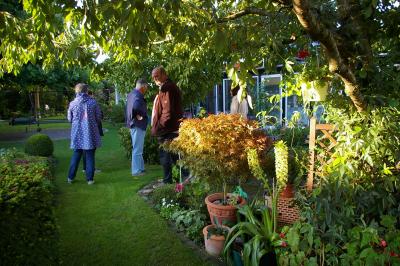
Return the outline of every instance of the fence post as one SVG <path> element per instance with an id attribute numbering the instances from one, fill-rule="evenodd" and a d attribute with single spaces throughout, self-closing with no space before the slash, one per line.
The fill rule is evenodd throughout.
<path id="1" fill-rule="evenodd" d="M 308 175 L 307 182 L 307 191 L 312 191 L 313 187 L 314 168 L 315 160 L 315 149 L 316 129 L 316 119 L 317 118 L 313 117 L 310 120 L 310 126 L 309 145 L 309 150 L 310 162 Z"/>

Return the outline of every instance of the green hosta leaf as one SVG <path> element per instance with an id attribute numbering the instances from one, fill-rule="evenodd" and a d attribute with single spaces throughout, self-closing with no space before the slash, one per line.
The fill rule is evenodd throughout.
<path id="1" fill-rule="evenodd" d="M 382 215 L 381 224 L 384 226 L 389 229 L 394 228 L 394 227 L 396 223 L 396 218 L 392 216 L 384 215 L 383 217 Z"/>
<path id="2" fill-rule="evenodd" d="M 366 258 L 366 257 L 371 255 L 372 254 L 376 254 L 374 250 L 372 250 L 374 249 L 370 247 L 368 248 L 367 248 L 361 251 L 360 256 L 359 254 L 360 258 Z"/>
<path id="3" fill-rule="evenodd" d="M 307 266 L 318 266 L 317 259 L 316 257 L 310 257 L 312 258 L 308 258 L 308 259 L 305 263 L 304 265 Z"/>
<path id="4" fill-rule="evenodd" d="M 289 230 L 288 234 L 287 235 L 287 240 L 290 247 L 293 253 L 298 251 L 298 249 L 300 238 L 297 230 Z"/>

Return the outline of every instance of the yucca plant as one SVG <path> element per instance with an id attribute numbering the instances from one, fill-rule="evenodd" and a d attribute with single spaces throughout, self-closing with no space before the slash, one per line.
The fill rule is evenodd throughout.
<path id="1" fill-rule="evenodd" d="M 282 240 L 277 232 L 277 217 L 278 213 L 277 209 L 278 191 L 276 184 L 273 182 L 271 187 L 268 180 L 268 179 L 261 166 L 258 154 L 256 150 L 251 148 L 247 150 L 248 164 L 252 174 L 263 183 L 264 189 L 271 197 L 269 207 L 264 206 L 260 207 L 255 207 L 254 201 L 252 204 L 239 207 L 239 212 L 245 219 L 233 226 L 227 237 L 225 244 L 224 253 L 225 257 L 229 260 L 233 243 L 238 239 L 243 240 L 243 259 L 244 265 L 258 265 L 263 256 L 274 251 L 275 247 L 281 246 L 283 241 Z"/>
<path id="2" fill-rule="evenodd" d="M 277 216 L 276 198 L 275 196 L 270 209 L 264 206 L 259 208 L 245 205 L 239 208 L 239 213 L 244 216 L 245 220 L 236 224 L 236 225 L 232 227 L 226 239 L 224 250 L 224 255 L 229 261 L 231 247 L 235 241 L 239 238 L 243 240 L 243 261 L 244 265 L 258 265 L 263 256 L 274 251 L 276 247 L 282 246 L 283 242 L 276 230 L 277 223 L 276 220 Z"/>

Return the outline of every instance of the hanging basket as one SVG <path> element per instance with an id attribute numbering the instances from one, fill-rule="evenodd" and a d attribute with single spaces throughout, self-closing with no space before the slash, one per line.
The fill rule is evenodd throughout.
<path id="1" fill-rule="evenodd" d="M 305 102 L 316 101 L 325 101 L 328 94 L 329 83 L 327 81 L 320 79 L 322 80 L 316 80 L 309 82 L 304 82 L 301 84 L 301 88 L 303 99 Z"/>

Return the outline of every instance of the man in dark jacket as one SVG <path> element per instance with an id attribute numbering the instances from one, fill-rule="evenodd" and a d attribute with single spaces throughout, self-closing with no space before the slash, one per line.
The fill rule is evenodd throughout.
<path id="1" fill-rule="evenodd" d="M 144 98 L 144 93 L 146 92 L 148 85 L 146 81 L 140 78 L 136 83 L 135 89 L 130 92 L 127 97 L 126 114 L 126 126 L 130 129 L 132 141 L 132 155 L 131 170 L 132 176 L 140 176 L 144 174 L 145 170 L 143 156 L 144 138 L 145 140 L 146 129 L 148 122 L 147 110 L 147 106 L 146 102 Z"/>
<path id="2" fill-rule="evenodd" d="M 157 137 L 159 144 L 170 141 L 178 136 L 179 126 L 183 116 L 182 102 L 182 98 L 180 90 L 175 83 L 169 79 L 165 70 L 161 65 L 152 71 L 152 77 L 154 81 L 159 87 L 159 92 L 154 102 L 152 118 L 152 135 Z M 160 147 L 160 162 L 163 167 L 164 176 L 162 181 L 165 183 L 172 183 L 172 164 L 176 163 L 177 155 L 171 153 Z"/>

